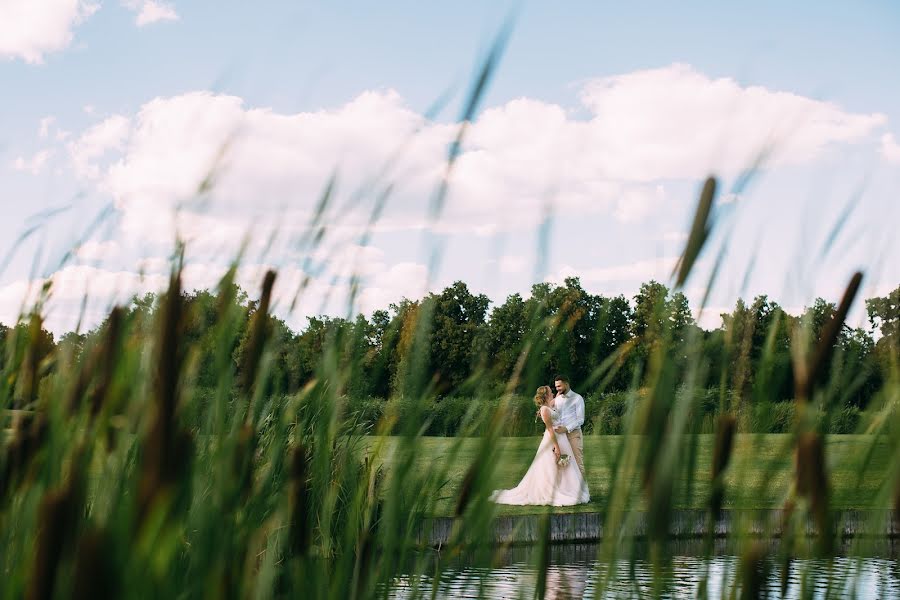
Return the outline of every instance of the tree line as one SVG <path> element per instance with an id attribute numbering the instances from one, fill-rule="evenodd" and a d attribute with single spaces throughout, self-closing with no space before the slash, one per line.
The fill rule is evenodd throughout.
<path id="1" fill-rule="evenodd" d="M 534 285 L 528 298 L 514 293 L 493 308 L 487 295 L 473 293 L 462 280 L 418 300 L 404 299 L 384 309 L 350 319 L 326 316 L 310 317 L 303 331 L 294 331 L 280 318 L 269 316 L 267 394 L 293 394 L 321 375 L 326 358 L 339 367 L 335 382 L 349 399 L 378 399 L 425 394 L 435 398 L 470 397 L 497 397 L 506 392 L 526 395 L 558 373 L 566 373 L 575 388 L 585 394 L 610 393 L 643 387 L 656 348 L 663 346 L 675 373 L 692 373 L 694 387 L 725 390 L 742 405 L 792 399 L 797 349 L 814 347 L 837 307 L 820 297 L 800 315 L 791 315 L 765 295 L 748 302 L 739 299 L 732 311 L 721 315 L 721 325 L 710 331 L 698 327 L 684 294 L 654 280 L 643 284 L 633 297 L 590 294 L 574 276 L 560 285 L 542 283 Z M 886 296 L 866 300 L 869 328 L 841 327 L 833 360 L 825 370 L 831 402 L 864 410 L 890 377 L 896 378 L 900 335 L 900 286 Z M 215 324 L 228 309 L 240 315 L 231 353 L 236 382 L 240 377 L 250 333 L 249 324 L 261 307 L 233 282 L 226 290 L 182 292 L 186 309 L 180 329 L 193 386 L 215 389 L 221 377 L 215 362 Z M 106 320 L 87 333 L 67 333 L 58 340 L 43 328 L 39 314 L 11 328 L 0 324 L 0 373 L 9 362 L 31 363 L 31 394 L 36 394 L 40 379 L 52 370 L 55 359 L 76 360 L 110 326 Z M 139 340 L 142 328 L 155 319 L 160 297 L 152 293 L 135 299 L 123 310 L 126 327 Z"/>

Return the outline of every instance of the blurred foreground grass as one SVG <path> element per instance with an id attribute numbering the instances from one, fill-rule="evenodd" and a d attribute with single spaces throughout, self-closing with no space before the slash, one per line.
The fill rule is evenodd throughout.
<path id="1" fill-rule="evenodd" d="M 472 551 L 489 560 L 501 553 L 489 533 L 497 512 L 532 512 L 533 508 L 499 508 L 488 500 L 493 489 L 515 485 L 534 454 L 539 438 L 503 438 L 515 392 L 546 376 L 537 367 L 561 339 L 575 331 L 578 319 L 568 310 L 554 314 L 542 299 L 521 330 L 510 377 L 500 390 L 483 385 L 491 358 L 474 367 L 468 381 L 476 396 L 451 440 L 422 437 L 434 410 L 436 373 L 428 367 L 429 337 L 434 325 L 434 305 L 418 305 L 398 333 L 396 381 L 372 430 L 348 406 L 346 388 L 363 361 L 347 333 L 327 334 L 303 366 L 312 375 L 302 388 L 287 395 L 272 394 L 274 357 L 285 350 L 269 315 L 276 272 L 268 271 L 252 310 L 235 301 L 236 259 L 207 305 L 209 328 L 202 341 L 187 335 L 193 315 L 183 290 L 184 248 L 178 244 L 166 292 L 144 311 L 115 307 L 79 354 L 64 346 L 44 350 L 43 320 L 52 285 L 47 284 L 7 340 L 0 369 L 0 409 L 10 416 L 0 454 L 0 598 L 384 598 L 397 579 L 435 581 L 460 553 Z M 669 527 L 677 507 L 701 507 L 712 522 L 723 507 L 785 507 L 785 535 L 776 552 L 740 531 L 733 538 L 741 557 L 724 597 L 761 598 L 766 566 L 775 559 L 784 567 L 802 550 L 796 539 L 811 518 L 820 532 L 813 552 L 824 561 L 834 560 L 836 535 L 830 518 L 834 508 L 900 507 L 900 369 L 896 306 L 889 306 L 881 376 L 860 420 L 867 436 L 825 436 L 841 411 L 844 353 L 838 342 L 863 278 L 861 271 L 851 277 L 840 303 L 817 323 L 775 316 L 765 331 L 737 330 L 722 339 L 721 360 L 711 361 L 697 328 L 679 328 L 665 297 L 642 304 L 643 324 L 631 339 L 615 346 L 584 375 L 584 386 L 602 391 L 616 378 L 627 382 L 636 399 L 618 427 L 629 435 L 586 437 L 585 455 L 594 502 L 577 510 L 602 510 L 605 536 L 596 553 L 607 569 L 596 573 L 596 588 L 601 596 L 625 561 L 635 566 L 637 547 L 624 528 L 632 511 L 647 511 L 647 550 L 653 578 L 647 595 L 666 595 L 661 583 L 673 560 Z M 501 32 L 473 79 L 442 179 L 430 203 L 429 223 L 437 225 L 467 130 L 505 45 L 508 27 Z M 740 435 L 739 417 L 755 399 L 766 399 L 788 363 L 793 396 L 789 434 Z M 716 180 L 704 183 L 690 233 L 671 283 L 682 290 L 715 225 Z M 458 517 L 440 553 L 422 552 L 416 537 L 426 519 L 442 513 Z M 329 185 L 299 245 L 312 256 L 331 226 Z M 544 598 L 551 556 L 548 517 L 533 558 L 537 582 L 523 596 Z M 694 422 L 711 373 L 721 382 L 709 428 Z M 373 199 L 369 227 L 376 223 L 394 183 L 377 181 L 364 197 Z M 212 390 L 201 389 L 197 375 L 200 355 Z M 709 562 L 695 595 L 706 597 Z M 540 230 L 539 256 L 547 256 L 547 230 Z M 404 597 L 436 597 L 413 585 Z M 724 246 L 705 289 L 714 288 Z M 435 264 L 442 245 L 435 243 L 429 264 Z M 710 538 L 702 551 L 708 558 L 715 548 Z M 848 367 L 851 391 L 860 385 Z M 760 353 L 748 352 L 755 336 Z"/>

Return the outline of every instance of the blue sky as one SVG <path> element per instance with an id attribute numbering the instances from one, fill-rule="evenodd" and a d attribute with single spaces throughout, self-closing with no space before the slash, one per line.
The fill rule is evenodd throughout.
<path id="1" fill-rule="evenodd" d="M 351 271 L 364 275 L 359 308 L 365 311 L 461 278 L 499 302 L 511 292 L 526 293 L 534 281 L 576 275 L 594 293 L 631 295 L 651 276 L 665 281 L 681 247 L 702 177 L 711 170 L 722 178 L 721 231 L 686 290 L 696 309 L 715 251 L 727 242 L 726 264 L 702 321 L 707 326 L 738 297 L 766 293 L 796 311 L 820 295 L 835 301 L 854 268 L 867 269 L 866 295 L 885 293 L 900 283 L 891 219 L 896 220 L 900 161 L 900 83 L 891 75 L 900 52 L 900 10 L 891 3 L 759 3 L 739 8 L 719 3 L 566 3 L 373 3 L 225 3 L 61 0 L 7 1 L 0 13 L 0 185 L 3 189 L 2 257 L 42 210 L 64 208 L 15 251 L 0 276 L 0 322 L 14 319 L 28 290 L 47 277 L 55 279 L 47 323 L 58 332 L 75 326 L 84 293 L 91 297 L 85 323 L 97 321 L 111 301 L 162 285 L 175 217 L 189 239 L 189 285 L 210 286 L 253 226 L 241 282 L 253 289 L 267 265 L 281 268 L 279 310 L 295 326 L 319 310 L 342 314 Z M 512 35 L 452 181 L 447 209 L 436 227 L 426 219 L 429 193 L 442 175 L 442 161 L 473 73 L 499 28 L 510 13 L 515 15 Z M 315 252 L 296 244 L 319 193 L 332 172 L 338 172 L 337 207 L 352 197 L 399 148 L 408 148 L 387 178 L 397 184 L 384 219 L 365 248 L 357 247 L 373 194 L 363 194 L 359 210 L 332 214 L 335 225 Z M 775 150 L 748 190 L 736 197 L 727 193 L 741 170 L 768 146 Z M 552 207 L 549 250 L 543 270 L 536 270 L 539 226 L 546 206 Z M 61 262 L 100 210 L 111 204 L 112 213 L 67 262 Z M 200 201 L 191 193 L 215 163 L 218 187 Z M 305 273 L 314 279 L 293 314 L 286 308 Z M 437 240 L 443 249 L 440 268 L 428 278 L 428 251 Z M 849 210 L 847 222 L 826 254 L 821 254 L 837 217 Z M 422 115 L 448 89 L 452 100 L 430 121 Z M 281 232 L 269 248 L 264 242 L 274 228 Z"/>

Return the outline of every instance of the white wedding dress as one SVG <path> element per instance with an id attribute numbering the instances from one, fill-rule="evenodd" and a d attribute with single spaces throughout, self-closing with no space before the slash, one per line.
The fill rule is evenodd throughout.
<path id="1" fill-rule="evenodd" d="M 590 495 L 587 485 L 575 461 L 571 445 L 566 434 L 557 433 L 556 437 L 562 454 L 568 454 L 570 458 L 568 466 L 558 466 L 549 431 L 545 431 L 535 456 L 525 475 L 517 486 L 511 489 L 494 491 L 490 498 L 495 503 L 513 505 L 541 505 L 568 506 L 590 502 Z M 551 408 L 551 421 L 554 428 L 559 418 L 559 411 Z"/>

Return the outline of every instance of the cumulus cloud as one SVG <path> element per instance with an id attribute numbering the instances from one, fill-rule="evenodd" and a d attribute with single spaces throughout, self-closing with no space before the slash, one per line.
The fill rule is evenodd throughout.
<path id="1" fill-rule="evenodd" d="M 517 255 L 507 255 L 499 258 L 497 262 L 498 264 L 499 271 L 504 274 L 513 274 L 524 273 L 529 264 L 525 257 Z"/>
<path id="2" fill-rule="evenodd" d="M 654 279 L 658 281 L 668 281 L 674 268 L 678 261 L 678 257 L 660 257 L 655 259 L 641 260 L 630 263 L 608 267 L 597 267 L 575 268 L 569 265 L 564 265 L 554 274 L 548 275 L 545 281 L 560 284 L 568 277 L 579 277 L 584 283 L 619 283 L 624 282 L 630 284 L 627 289 L 631 289 L 634 285 Z"/>
<path id="3" fill-rule="evenodd" d="M 381 307 L 404 296 L 421 297 L 428 280 L 425 266 L 413 261 L 393 264 L 378 250 L 357 245 L 375 198 L 388 182 L 393 183 L 391 199 L 375 228 L 376 232 L 416 231 L 431 227 L 438 233 L 488 234 L 531 227 L 543 220 L 548 204 L 555 216 L 607 215 L 623 223 L 643 222 L 672 201 L 666 188 L 716 172 L 727 177 L 740 171 L 764 148 L 773 147 L 765 168 L 813 162 L 833 147 L 869 140 L 885 121 L 884 115 L 850 113 L 831 103 L 705 75 L 685 64 L 592 80 L 582 86 L 579 109 L 522 97 L 485 110 L 473 123 L 454 170 L 446 205 L 436 225 L 428 220 L 429 198 L 445 171 L 446 153 L 456 134 L 457 125 L 427 120 L 392 90 L 368 91 L 338 107 L 290 114 L 248 105 L 239 97 L 200 91 L 150 100 L 132 115 L 110 116 L 72 138 L 67 147 L 77 174 L 114 199 L 124 238 L 155 243 L 161 255 L 177 229 L 193 251 L 222 260 L 231 259 L 249 233 L 264 241 L 246 252 L 255 265 L 292 248 L 312 216 L 327 184 L 335 176 L 334 194 L 322 220 L 329 225 L 313 257 L 302 247 L 292 259 L 294 266 L 313 262 L 314 274 L 296 267 L 295 280 L 313 276 L 316 293 L 345 296 L 351 272 L 364 274 L 359 299 L 363 307 Z M 626 292 L 649 277 L 667 281 L 676 259 L 664 258 L 584 270 L 565 266 L 554 275 L 559 282 L 569 273 L 601 287 Z M 275 252 L 265 246 L 269 230 L 278 230 L 284 243 Z M 497 266 L 507 273 L 525 272 L 520 261 L 508 260 Z M 667 241 L 683 241 L 683 233 L 669 232 Z"/>
<path id="4" fill-rule="evenodd" d="M 134 295 L 161 289 L 167 284 L 167 278 L 162 275 L 145 276 L 126 270 L 116 271 L 81 265 L 69 265 L 45 279 L 14 281 L 0 288 L 0 322 L 11 324 L 15 322 L 21 313 L 31 309 L 45 283 L 50 282 L 50 299 L 45 308 L 46 328 L 57 334 L 73 330 L 81 317 L 82 304 L 85 308 L 84 323 L 88 328 L 100 322 L 104 314 L 113 304 L 125 302 Z"/>
<path id="5" fill-rule="evenodd" d="M 114 256 L 121 248 L 120 244 L 113 240 L 99 241 L 93 240 L 89 240 L 79 246 L 75 251 L 76 258 L 86 261 L 101 261 Z"/>
<path id="6" fill-rule="evenodd" d="M 240 240 L 250 224 L 288 210 L 299 224 L 308 221 L 330 177 L 337 175 L 337 199 L 332 205 L 358 208 L 328 215 L 333 232 L 343 227 L 358 231 L 368 219 L 368 205 L 377 190 L 370 183 L 390 165 L 385 181 L 395 182 L 388 209 L 377 226 L 380 231 L 419 230 L 432 225 L 438 233 L 488 234 L 536 225 L 550 203 L 558 215 L 608 214 L 623 222 L 641 222 L 667 201 L 664 180 L 691 180 L 716 169 L 720 173 L 737 172 L 768 143 L 777 145 L 770 166 L 813 161 L 830 146 L 863 140 L 885 121 L 881 114 L 851 114 L 829 103 L 755 86 L 745 87 L 728 78 L 712 79 L 683 64 L 667 67 L 586 82 L 580 96 L 588 115 L 580 117 L 565 107 L 524 97 L 485 110 L 473 124 L 453 174 L 449 199 L 437 224 L 428 221 L 429 198 L 444 171 L 447 149 L 457 132 L 454 125 L 429 121 L 406 105 L 395 91 L 369 91 L 338 108 L 290 114 L 246 106 L 241 98 L 201 91 L 149 101 L 132 118 L 118 115 L 98 123 L 69 146 L 77 172 L 113 196 L 129 232 L 171 241 L 173 207 L 180 207 L 182 218 L 206 224 L 195 229 L 198 239 L 208 236 Z M 350 202 L 357 190 L 364 190 L 359 202 Z"/>
<path id="7" fill-rule="evenodd" d="M 169 3 L 156 0 L 124 0 L 123 5 L 129 9 L 137 13 L 135 20 L 135 24 L 139 27 L 162 21 L 171 21 L 178 20 L 179 17 L 173 5 Z"/>
<path id="8" fill-rule="evenodd" d="M 693 315 L 700 327 L 707 330 L 714 330 L 722 325 L 722 314 L 729 314 L 734 310 L 734 306 L 728 306 L 722 305 L 720 306 L 708 306 L 700 310 L 699 306 L 693 311 Z"/>
<path id="9" fill-rule="evenodd" d="M 41 139 L 46 139 L 49 135 L 50 128 L 55 121 L 55 117 L 51 116 L 48 116 L 41 119 L 39 123 L 39 129 L 38 134 Z"/>
<path id="10" fill-rule="evenodd" d="M 369 285 L 363 288 L 359 296 L 359 304 L 363 312 L 370 312 L 376 309 L 385 309 L 391 303 L 395 303 L 403 298 L 418 299 L 422 297 L 429 291 L 436 291 L 426 289 L 428 277 L 427 268 L 423 264 L 412 262 L 400 262 L 371 278 Z"/>
<path id="11" fill-rule="evenodd" d="M 18 157 L 14 160 L 12 165 L 15 170 L 28 172 L 34 175 L 40 174 L 53 154 L 53 150 L 45 149 L 37 152 L 30 158 Z"/>
<path id="12" fill-rule="evenodd" d="M 3 0 L 0 4 L 0 58 L 21 59 L 28 63 L 37 64 L 43 62 L 45 55 L 65 49 L 70 45 L 74 37 L 73 30 L 93 14 L 99 8 L 99 4 L 88 0 Z"/>
<path id="13" fill-rule="evenodd" d="M 689 236 L 687 232 L 683 231 L 667 231 L 661 236 L 661 240 L 667 242 L 672 242 L 681 243 L 686 242 Z"/>
<path id="14" fill-rule="evenodd" d="M 112 305 L 128 302 L 133 296 L 165 290 L 172 263 L 162 257 L 152 257 L 141 260 L 136 271 L 80 264 L 67 266 L 47 278 L 14 281 L 0 288 L 0 322 L 10 324 L 33 306 L 43 285 L 49 281 L 51 285 L 50 299 L 45 308 L 48 329 L 57 334 L 72 330 L 78 322 L 82 305 L 87 308 L 81 323 L 85 329 L 98 324 Z M 348 273 L 340 262 L 314 277 L 295 266 L 279 266 L 263 263 L 250 263 L 239 266 L 236 281 L 252 297 L 257 297 L 266 271 L 274 268 L 278 273 L 273 294 L 273 311 L 295 328 L 303 328 L 307 317 L 322 314 L 346 314 L 351 292 L 350 281 L 345 277 Z M 427 270 L 424 265 L 412 262 L 399 263 L 389 267 L 382 261 L 383 252 L 376 248 L 348 248 L 347 253 L 359 267 L 360 282 L 353 310 L 365 313 L 385 308 L 405 297 L 419 299 L 425 292 Z M 185 290 L 213 289 L 225 273 L 228 266 L 220 263 L 188 263 L 183 272 L 182 285 Z M 103 257 L 112 247 L 107 243 L 90 243 L 82 246 L 78 253 L 79 258 Z"/>
<path id="15" fill-rule="evenodd" d="M 900 144 L 898 144 L 892 133 L 884 133 L 881 139 L 881 152 L 884 159 L 893 164 L 900 164 Z"/>
<path id="16" fill-rule="evenodd" d="M 76 172 L 79 176 L 92 179 L 99 178 L 101 171 L 99 160 L 110 151 L 122 149 L 130 130 L 130 120 L 122 115 L 114 115 L 91 127 L 67 146 Z"/>
<path id="17" fill-rule="evenodd" d="M 582 102 L 593 114 L 588 130 L 595 143 L 588 145 L 592 158 L 608 172 L 634 179 L 702 177 L 712 169 L 720 172 L 739 170 L 749 165 L 758 153 L 770 147 L 773 152 L 771 164 L 798 164 L 814 160 L 831 144 L 861 140 L 887 121 L 883 114 L 850 114 L 834 104 L 759 86 L 742 86 L 731 78 L 710 78 L 684 63 L 671 66 L 597 79 L 586 84 L 581 93 Z"/>

